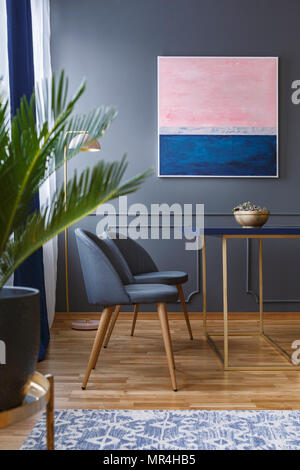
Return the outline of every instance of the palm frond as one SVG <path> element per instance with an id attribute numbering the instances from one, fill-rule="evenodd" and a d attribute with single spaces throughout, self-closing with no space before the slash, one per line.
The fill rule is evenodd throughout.
<path id="1" fill-rule="evenodd" d="M 29 103 L 25 96 L 21 99 L 20 107 L 12 121 L 11 130 L 11 138 L 8 144 L 8 157 L 1 161 L 0 182 L 0 222 L 1 226 L 0 233 L 0 256 L 10 235 L 20 224 L 24 219 L 24 215 L 28 212 L 32 199 L 47 177 L 63 164 L 63 149 L 70 142 L 71 134 L 66 135 L 66 131 L 85 130 L 90 133 L 91 139 L 97 139 L 102 136 L 109 125 L 116 115 L 116 110 L 111 107 L 107 108 L 101 107 L 86 115 L 72 116 L 75 105 L 85 89 L 84 82 L 69 102 L 67 98 L 68 83 L 62 72 L 57 86 L 53 77 L 50 91 L 47 83 L 37 92 L 38 98 L 33 95 Z M 82 149 L 80 144 L 69 152 L 66 158 L 71 159 Z M 44 101 L 39 98 L 39 93 L 44 93 Z M 41 125 L 36 125 L 36 115 Z"/>
<path id="2" fill-rule="evenodd" d="M 67 201 L 64 200 L 64 188 L 60 189 L 46 207 L 30 212 L 32 200 L 45 180 L 64 163 L 64 149 L 68 147 L 74 131 L 88 131 L 91 140 L 101 138 L 117 114 L 115 107 L 101 107 L 84 115 L 74 115 L 75 106 L 85 89 L 85 82 L 80 86 L 72 98 L 68 99 L 68 81 L 62 72 L 57 83 L 55 78 L 37 88 L 29 102 L 25 97 L 21 99 L 20 107 L 12 120 L 10 136 L 6 113 L 7 106 L 0 96 L 0 288 L 20 264 L 37 249 L 54 236 L 95 209 L 102 203 L 137 190 L 149 174 L 149 170 L 124 183 L 120 182 L 128 165 L 124 156 L 120 162 L 106 163 L 102 161 L 91 170 L 84 171 L 80 177 L 74 176 L 67 186 Z M 66 158 L 70 159 L 82 149 L 83 141 L 79 141 L 76 147 L 67 152 Z"/>
<path id="3" fill-rule="evenodd" d="M 92 169 L 86 169 L 78 178 L 76 174 L 69 182 L 67 188 L 67 204 L 64 200 L 64 188 L 59 189 L 50 204 L 41 210 L 28 215 L 24 224 L 15 229 L 14 235 L 7 242 L 0 261 L 0 288 L 22 262 L 36 250 L 57 234 L 94 210 L 100 205 L 110 200 L 137 190 L 153 170 L 148 170 L 124 183 L 120 183 L 128 164 L 124 156 L 120 162 L 107 163 L 101 162 Z"/>

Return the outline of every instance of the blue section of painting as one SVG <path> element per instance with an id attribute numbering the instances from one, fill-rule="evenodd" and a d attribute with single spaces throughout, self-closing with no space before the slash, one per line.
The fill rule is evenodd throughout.
<path id="1" fill-rule="evenodd" d="M 274 135 L 160 135 L 160 175 L 165 176 L 171 175 L 194 176 L 277 176 L 277 137 Z"/>

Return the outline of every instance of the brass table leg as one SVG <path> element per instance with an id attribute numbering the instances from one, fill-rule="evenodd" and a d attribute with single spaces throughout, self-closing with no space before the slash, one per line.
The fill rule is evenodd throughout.
<path id="1" fill-rule="evenodd" d="M 52 375 L 46 375 L 46 377 L 50 384 L 50 391 L 49 400 L 47 404 L 46 412 L 47 432 L 47 450 L 54 450 L 54 379 Z"/>
<path id="2" fill-rule="evenodd" d="M 223 271 L 223 305 L 224 327 L 224 368 L 227 369 L 229 364 L 228 365 L 229 360 L 228 355 L 228 302 L 228 290 L 227 267 L 227 240 L 223 235 L 222 240 L 222 249 Z"/>
<path id="3" fill-rule="evenodd" d="M 202 280 L 203 300 L 203 327 L 204 335 L 207 336 L 207 292 L 206 271 L 206 251 L 205 240 L 205 236 L 203 236 L 202 257 Z"/>
<path id="4" fill-rule="evenodd" d="M 260 323 L 260 334 L 264 334 L 264 325 L 263 298 L 263 245 L 263 241 L 260 237 L 259 242 L 259 303 Z"/>
<path id="5" fill-rule="evenodd" d="M 226 236 L 222 235 L 222 242 L 223 277 L 223 305 L 224 327 L 224 333 L 212 332 L 209 334 L 207 330 L 206 289 L 206 278 L 203 278 L 203 323 L 204 333 L 209 343 L 216 353 L 226 371 L 300 371 L 300 366 L 290 365 L 271 365 L 257 366 L 253 365 L 247 366 L 229 366 L 229 336 L 260 336 L 267 343 L 279 352 L 288 362 L 293 364 L 291 355 L 274 340 L 264 332 L 264 320 L 263 297 L 263 238 L 294 238 L 287 236 L 280 236 L 276 237 L 272 236 L 266 237 L 254 236 L 250 237 L 259 239 L 259 327 L 259 331 L 253 332 L 245 331 L 233 332 L 229 332 L 228 323 L 228 286 L 227 263 L 227 238 L 247 238 L 247 236 Z M 224 351 L 223 355 L 212 338 L 212 336 L 224 336 Z M 203 272 L 205 271 L 205 250 L 202 256 L 202 266 Z M 295 238 L 300 238 L 300 236 L 296 236 Z"/>

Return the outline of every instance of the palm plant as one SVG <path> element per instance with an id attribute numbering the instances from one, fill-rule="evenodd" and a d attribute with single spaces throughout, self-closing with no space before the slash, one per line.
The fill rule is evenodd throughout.
<path id="1" fill-rule="evenodd" d="M 21 100 L 19 109 L 12 120 L 10 130 L 7 114 L 7 103 L 0 96 L 0 289 L 23 261 L 50 239 L 97 208 L 101 204 L 118 197 L 136 191 L 152 170 L 147 170 L 143 173 L 123 183 L 122 179 L 127 166 L 126 155 L 119 161 L 109 162 L 101 161 L 92 168 L 85 169 L 79 177 L 75 174 L 69 181 L 67 187 L 67 201 L 64 200 L 64 187 L 58 188 L 50 202 L 39 209 L 32 210 L 32 200 L 45 180 L 64 163 L 63 152 L 65 145 L 69 145 L 72 134 L 65 132 L 86 129 L 92 141 L 101 137 L 117 114 L 116 109 L 112 107 L 101 107 L 85 115 L 74 115 L 74 108 L 85 89 L 85 82 L 81 85 L 75 95 L 69 100 L 68 95 L 68 81 L 62 72 L 57 82 L 53 76 L 51 83 L 45 82 L 28 101 L 25 96 Z M 78 141 L 78 145 L 68 153 L 68 159 L 74 157 L 86 143 Z"/>

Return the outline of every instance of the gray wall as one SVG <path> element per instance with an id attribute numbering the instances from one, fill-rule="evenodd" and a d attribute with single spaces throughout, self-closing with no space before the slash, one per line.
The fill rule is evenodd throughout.
<path id="1" fill-rule="evenodd" d="M 102 154 L 83 154 L 74 159 L 70 167 L 82 168 L 98 158 L 119 159 L 126 150 L 129 161 L 128 177 L 150 166 L 156 167 L 157 151 L 157 100 L 156 59 L 158 55 L 217 56 L 280 56 L 280 176 L 279 180 L 257 179 L 179 179 L 152 177 L 139 192 L 129 198 L 129 202 L 135 201 L 147 204 L 163 202 L 204 203 L 206 212 L 229 213 L 236 203 L 247 199 L 266 206 L 274 213 L 300 212 L 299 198 L 300 146 L 300 108 L 291 103 L 291 81 L 300 78 L 299 39 L 300 2 L 296 0 L 87 0 L 51 0 L 52 60 L 54 72 L 64 68 L 74 89 L 84 75 L 88 81 L 87 91 L 78 108 L 84 111 L 103 103 L 117 105 L 119 116 L 102 140 Z M 300 247 L 298 241 L 266 241 L 264 253 L 265 273 L 265 296 L 271 298 L 300 298 Z M 245 293 L 246 273 L 246 241 L 233 241 L 229 243 L 230 308 L 239 311 L 257 310 L 254 298 Z M 196 287 L 196 254 L 185 252 L 183 241 L 146 241 L 145 246 L 149 248 L 160 266 L 187 270 L 191 279 L 186 287 L 186 295 Z M 207 246 L 209 306 L 210 311 L 221 310 L 221 253 L 219 240 L 210 239 Z M 72 228 L 70 234 L 70 273 L 71 311 L 95 310 L 86 300 Z M 60 236 L 57 296 L 57 311 L 65 311 L 63 268 L 63 244 Z M 234 223 L 231 217 L 210 216 L 206 218 L 206 225 L 215 226 Z M 273 216 L 271 224 L 299 224 L 299 217 Z M 298 310 L 299 303 L 287 304 L 266 304 L 267 310 Z M 253 289 L 257 289 L 255 246 L 253 246 L 251 280 Z M 80 222 L 80 226 L 95 229 L 98 218 L 91 216 Z M 201 296 L 196 295 L 189 306 L 191 311 L 201 311 Z"/>

